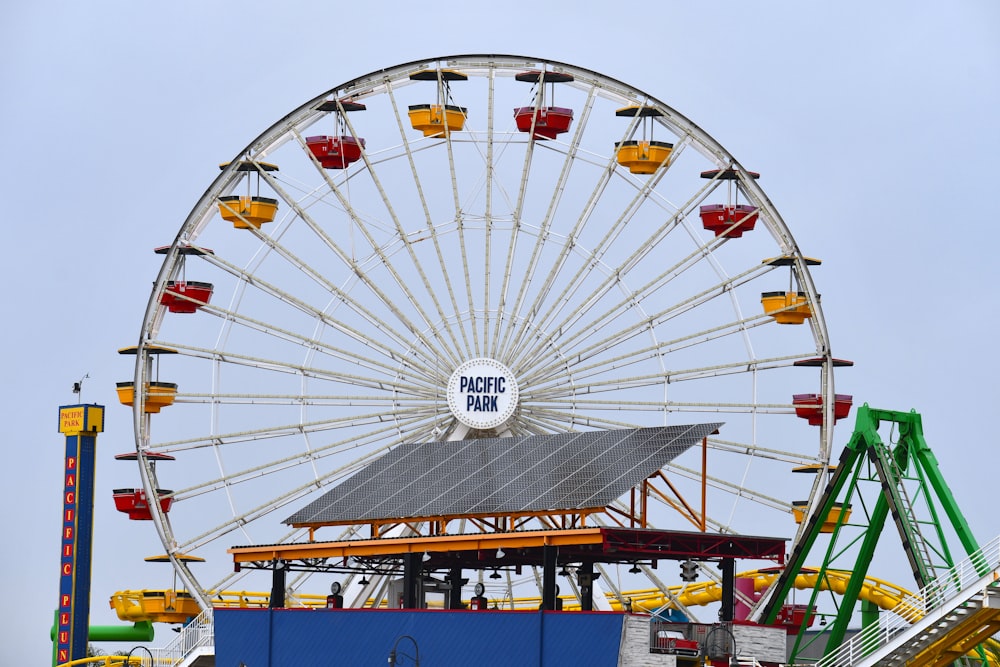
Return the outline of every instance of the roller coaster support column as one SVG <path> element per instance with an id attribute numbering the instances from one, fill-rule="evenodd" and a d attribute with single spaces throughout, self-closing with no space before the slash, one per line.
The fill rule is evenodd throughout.
<path id="1" fill-rule="evenodd" d="M 53 646 L 53 665 L 87 657 L 90 598 L 96 441 L 97 434 L 103 431 L 104 407 L 97 405 L 72 405 L 59 408 L 59 430 L 65 437 L 64 483 L 61 540 L 59 603 L 56 613 L 56 631 Z"/>

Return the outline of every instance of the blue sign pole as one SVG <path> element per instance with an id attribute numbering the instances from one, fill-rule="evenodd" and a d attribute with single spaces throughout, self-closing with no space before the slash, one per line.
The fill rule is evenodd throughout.
<path id="1" fill-rule="evenodd" d="M 57 665 L 86 657 L 88 639 L 95 479 L 96 435 L 103 430 L 103 406 L 93 405 L 60 406 L 60 432 L 65 435 L 64 483 L 61 540 L 59 603 L 56 614 L 56 629 L 52 661 Z"/>

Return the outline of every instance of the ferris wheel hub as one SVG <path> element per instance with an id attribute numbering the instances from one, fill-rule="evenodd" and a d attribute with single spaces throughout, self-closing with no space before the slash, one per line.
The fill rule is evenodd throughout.
<path id="1" fill-rule="evenodd" d="M 447 396 L 450 410 L 458 421 L 472 429 L 492 429 L 503 425 L 514 413 L 517 408 L 519 389 L 513 373 L 506 366 L 491 358 L 474 358 L 461 363 L 452 374 L 448 382 Z"/>

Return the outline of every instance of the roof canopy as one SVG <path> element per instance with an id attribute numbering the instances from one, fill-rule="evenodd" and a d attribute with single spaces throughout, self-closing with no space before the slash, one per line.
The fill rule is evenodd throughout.
<path id="1" fill-rule="evenodd" d="M 291 570 L 383 572 L 396 571 L 405 554 L 423 554 L 422 567 L 428 571 L 454 568 L 473 569 L 541 566 L 544 547 L 558 547 L 558 564 L 589 563 L 656 562 L 660 560 L 707 559 L 761 559 L 784 563 L 785 542 L 783 538 L 613 527 L 588 527 L 565 530 L 524 531 L 513 533 L 481 533 L 288 544 L 236 546 L 229 549 L 237 569 L 272 569 L 279 560 Z"/>

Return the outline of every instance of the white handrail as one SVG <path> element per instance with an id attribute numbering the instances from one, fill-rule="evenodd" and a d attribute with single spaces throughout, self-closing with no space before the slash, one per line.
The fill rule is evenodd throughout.
<path id="1" fill-rule="evenodd" d="M 213 611 L 209 609 L 204 611 L 188 623 L 183 626 L 178 636 L 165 647 L 151 649 L 155 665 L 177 665 L 198 648 L 214 646 L 214 620 Z"/>
<path id="2" fill-rule="evenodd" d="M 849 667 L 897 639 L 907 630 L 934 612 L 951 610 L 982 589 L 984 578 L 988 582 L 1000 575 L 1000 535 L 965 559 L 925 586 L 916 594 L 907 596 L 889 613 L 881 614 L 878 621 L 865 628 L 851 639 L 816 663 L 816 667 Z"/>

